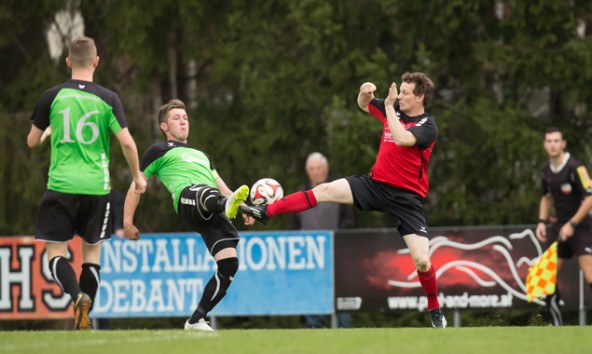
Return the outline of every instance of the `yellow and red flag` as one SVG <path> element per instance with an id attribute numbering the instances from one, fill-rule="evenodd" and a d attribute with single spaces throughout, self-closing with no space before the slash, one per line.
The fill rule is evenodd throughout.
<path id="1" fill-rule="evenodd" d="M 529 269 L 526 281 L 526 293 L 528 301 L 532 302 L 535 298 L 539 298 L 554 293 L 556 288 L 557 264 L 558 257 L 557 252 L 557 240 L 551 244 L 551 245 Z"/>

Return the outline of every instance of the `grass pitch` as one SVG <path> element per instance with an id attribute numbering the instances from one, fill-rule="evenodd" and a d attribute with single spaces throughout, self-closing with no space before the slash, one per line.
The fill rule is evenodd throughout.
<path id="1" fill-rule="evenodd" d="M 214 333 L 188 332 L 181 330 L 127 330 L 76 332 L 72 331 L 0 332 L 0 354 L 24 353 L 30 354 L 47 353 L 80 353 L 91 354 L 140 353 L 144 354 L 203 353 L 255 353 L 259 354 L 276 353 L 426 353 L 480 353 L 525 353 L 529 354 L 548 353 L 592 353 L 592 326 L 579 327 L 494 327 L 433 329 L 429 328 L 369 328 L 353 329 L 227 330 L 220 330 Z"/>

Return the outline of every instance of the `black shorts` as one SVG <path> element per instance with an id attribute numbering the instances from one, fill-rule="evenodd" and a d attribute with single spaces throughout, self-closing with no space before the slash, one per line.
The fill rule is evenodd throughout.
<path id="1" fill-rule="evenodd" d="M 70 194 L 47 190 L 44 195 L 38 216 L 35 234 L 36 239 L 51 242 L 66 242 L 70 240 L 77 234 L 88 244 L 95 244 L 111 238 L 111 219 L 110 195 L 101 196 L 93 195 Z"/>
<path id="2" fill-rule="evenodd" d="M 204 212 L 199 206 L 196 189 L 206 185 L 193 185 L 185 188 L 181 193 L 178 204 L 178 213 L 185 223 L 192 228 L 193 231 L 200 233 L 210 253 L 214 255 L 221 250 L 230 247 L 235 249 L 240 239 L 237 231 L 227 217 L 222 213 L 215 213 L 215 214 Z"/>
<path id="3" fill-rule="evenodd" d="M 564 242 L 558 242 L 558 257 L 564 259 L 571 259 L 575 253 L 576 256 L 587 255 L 592 255 L 592 221 L 588 217 L 576 227 L 573 235 Z M 558 240 L 559 231 L 564 224 L 556 223 L 549 228 L 548 247 L 553 241 Z"/>
<path id="4" fill-rule="evenodd" d="M 369 176 L 351 176 L 346 178 L 349 184 L 353 195 L 354 205 L 359 209 L 363 211 L 381 211 L 390 215 L 394 221 L 400 234 L 404 236 L 412 234 L 428 237 L 428 229 L 422 203 L 423 198 L 419 195 L 408 190 L 396 188 L 384 183 L 375 181 Z"/>

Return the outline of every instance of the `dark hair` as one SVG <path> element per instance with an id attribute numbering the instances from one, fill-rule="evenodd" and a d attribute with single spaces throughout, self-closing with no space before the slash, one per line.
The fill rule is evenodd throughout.
<path id="1" fill-rule="evenodd" d="M 181 109 L 185 110 L 186 108 L 184 102 L 178 99 L 171 99 L 171 100 L 159 108 L 158 115 L 158 120 L 159 124 L 162 123 L 166 123 L 166 120 L 169 112 L 174 109 Z"/>
<path id="2" fill-rule="evenodd" d="M 414 95 L 418 96 L 421 95 L 425 95 L 423 100 L 424 106 L 427 106 L 431 100 L 434 92 L 434 84 L 432 80 L 425 74 L 421 72 L 417 72 L 411 73 L 407 72 L 401 76 L 402 82 L 411 83 L 415 83 Z"/>
<path id="3" fill-rule="evenodd" d="M 545 135 L 549 134 L 550 133 L 561 133 L 562 136 L 563 134 L 563 133 L 559 128 L 555 127 L 549 127 L 549 129 L 548 127 L 546 131 L 545 129 Z"/>
<path id="4" fill-rule="evenodd" d="M 184 102 L 178 99 L 171 99 L 170 101 L 160 107 L 158 113 L 158 117 L 159 127 L 161 123 L 166 123 L 168 116 L 169 112 L 174 109 L 181 109 L 185 110 L 186 108 Z M 162 129 L 161 127 L 162 134 L 163 133 L 166 139 L 166 135 Z"/>
<path id="5" fill-rule="evenodd" d="M 555 127 L 550 127 L 545 130 L 545 135 L 543 135 L 544 140 L 545 139 L 547 138 L 547 134 L 556 133 L 562 134 L 561 135 L 561 140 L 564 140 L 565 138 L 565 136 L 563 136 L 563 132 L 559 128 Z"/>
<path id="6" fill-rule="evenodd" d="M 77 68 L 82 68 L 90 66 L 93 62 L 97 55 L 97 51 L 95 43 L 92 38 L 88 37 L 81 36 L 73 39 L 70 44 L 69 51 L 69 57 L 72 67 Z"/>

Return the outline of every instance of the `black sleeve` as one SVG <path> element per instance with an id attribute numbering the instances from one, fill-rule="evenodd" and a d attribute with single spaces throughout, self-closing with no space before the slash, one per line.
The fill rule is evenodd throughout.
<path id="1" fill-rule="evenodd" d="M 168 150 L 166 148 L 166 144 L 160 143 L 155 143 L 148 148 L 142 157 L 140 164 L 140 170 L 143 171 L 153 162 L 165 154 Z"/>
<path id="2" fill-rule="evenodd" d="M 375 98 L 369 103 L 373 106 L 381 112 L 382 112 L 383 116 L 386 117 L 386 112 L 385 108 L 384 99 L 381 99 Z"/>
<path id="3" fill-rule="evenodd" d="M 417 138 L 416 146 L 423 150 L 429 147 L 435 141 L 438 134 L 438 129 L 435 120 L 433 116 L 426 116 L 421 119 L 416 125 L 407 129 Z"/>
<path id="4" fill-rule="evenodd" d="M 122 103 L 118 95 L 114 93 L 111 94 L 113 94 L 112 105 L 113 114 L 114 114 L 119 124 L 122 129 L 128 127 L 128 126 L 124 112 Z"/>
<path id="5" fill-rule="evenodd" d="M 33 125 L 34 125 L 41 130 L 45 130 L 50 124 L 50 112 L 51 106 L 56 96 L 59 91 L 59 87 L 55 87 L 44 92 L 36 106 L 31 118 Z"/>
<path id="6" fill-rule="evenodd" d="M 212 158 L 206 153 L 202 151 L 205 156 L 207 157 L 210 162 L 210 168 L 212 171 L 216 170 L 215 165 Z"/>
<path id="7" fill-rule="evenodd" d="M 542 195 L 545 196 L 551 194 L 550 187 L 545 176 L 544 169 L 541 174 L 541 181 Z"/>

